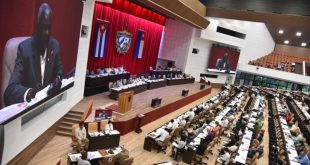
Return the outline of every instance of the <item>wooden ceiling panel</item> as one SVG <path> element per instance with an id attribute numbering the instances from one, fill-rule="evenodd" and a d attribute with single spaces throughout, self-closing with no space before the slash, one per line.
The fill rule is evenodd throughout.
<path id="1" fill-rule="evenodd" d="M 186 3 L 186 0 L 132 0 L 137 2 L 137 4 L 142 4 L 149 7 L 150 8 L 171 18 L 177 19 L 199 29 L 204 29 L 209 25 L 209 21 L 205 18 L 205 15 L 200 15 L 200 13 L 192 9 L 195 5 Z M 195 1 L 198 3 L 201 3 L 197 0 Z M 204 10 L 206 10 L 206 7 L 204 7 Z"/>

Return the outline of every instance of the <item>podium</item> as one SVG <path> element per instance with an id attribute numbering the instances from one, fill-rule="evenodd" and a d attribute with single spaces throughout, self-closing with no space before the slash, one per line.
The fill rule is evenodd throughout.
<path id="1" fill-rule="evenodd" d="M 132 91 L 127 91 L 129 92 L 124 92 L 119 94 L 118 97 L 118 112 L 123 113 L 125 113 L 131 110 L 132 105 L 133 97 L 134 92 Z"/>

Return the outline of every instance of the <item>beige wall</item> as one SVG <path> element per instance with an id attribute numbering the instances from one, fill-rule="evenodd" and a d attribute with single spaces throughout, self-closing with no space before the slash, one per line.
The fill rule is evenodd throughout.
<path id="1" fill-rule="evenodd" d="M 275 49 L 274 51 L 280 53 L 291 55 L 297 55 L 310 57 L 310 49 L 308 48 L 306 48 L 291 46 L 279 44 L 276 44 Z"/>

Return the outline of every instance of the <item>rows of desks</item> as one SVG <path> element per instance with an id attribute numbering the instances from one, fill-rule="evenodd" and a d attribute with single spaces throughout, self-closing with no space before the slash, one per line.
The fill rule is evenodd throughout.
<path id="1" fill-rule="evenodd" d="M 109 133 L 110 134 L 104 134 L 101 132 L 89 133 L 88 135 L 89 143 L 88 150 L 91 151 L 95 151 L 99 149 L 103 149 L 117 147 L 119 146 L 120 138 L 120 132 L 116 130 L 114 130 Z"/>
<path id="2" fill-rule="evenodd" d="M 84 95 L 87 96 L 93 95 L 96 94 L 110 90 L 109 89 L 109 83 L 112 82 L 122 79 L 129 79 L 130 77 L 130 73 L 126 72 L 128 73 L 117 74 L 109 75 L 91 75 L 86 77 L 85 86 L 85 90 Z"/>
<path id="3" fill-rule="evenodd" d="M 152 80 L 147 80 L 143 83 L 141 83 L 138 85 L 131 85 L 125 88 L 113 88 L 111 89 L 110 98 L 113 99 L 117 100 L 118 99 L 118 95 L 121 93 L 129 91 L 134 91 L 134 94 L 140 93 L 145 91 L 147 90 L 163 87 L 167 85 L 178 85 L 183 84 L 194 83 L 195 79 L 196 78 L 191 78 L 187 79 L 170 79 Z"/>

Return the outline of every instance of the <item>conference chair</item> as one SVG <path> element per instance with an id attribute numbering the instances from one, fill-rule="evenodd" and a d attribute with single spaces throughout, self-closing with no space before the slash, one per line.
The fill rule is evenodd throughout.
<path id="1" fill-rule="evenodd" d="M 115 165 L 116 163 L 117 157 L 114 155 L 105 157 L 100 161 L 99 162 L 100 165 Z"/>
<path id="2" fill-rule="evenodd" d="M 104 131 L 105 129 L 106 124 L 108 123 L 108 119 L 104 120 L 101 120 L 100 123 L 100 131 Z"/>
<path id="3" fill-rule="evenodd" d="M 157 145 L 158 153 L 162 151 L 163 152 L 166 154 L 166 150 L 169 145 L 170 140 L 172 136 L 168 136 L 163 142 L 159 141 L 158 141 Z"/>
<path id="4" fill-rule="evenodd" d="M 91 133 L 98 132 L 98 123 L 96 122 L 90 122 L 92 123 L 88 123 L 88 133 Z"/>
<path id="5" fill-rule="evenodd" d="M 208 154 L 208 150 L 206 148 L 203 155 L 195 154 L 193 161 L 194 159 L 194 165 L 200 164 L 199 165 L 201 164 L 202 165 L 207 165 L 207 163 L 202 162 L 202 160 L 204 157 L 204 156 Z"/>
<path id="6" fill-rule="evenodd" d="M 121 165 L 132 165 L 134 160 L 134 158 L 132 157 L 130 157 L 126 159 L 121 163 L 119 164 Z"/>
<path id="7" fill-rule="evenodd" d="M 178 161 L 179 156 L 182 156 L 183 158 L 183 154 L 185 150 L 184 148 L 180 148 L 182 149 L 177 148 L 176 151 L 175 155 L 174 156 L 174 160 L 177 161 Z"/>
<path id="8" fill-rule="evenodd" d="M 15 65 L 15 61 L 17 54 L 17 50 L 20 43 L 25 40 L 29 38 L 30 37 L 15 37 L 17 38 L 12 38 L 7 41 L 4 49 L 2 65 L 2 74 L 1 93 L 1 106 L 3 107 L 5 106 L 4 102 L 4 98 L 3 95 L 8 84 L 12 73 Z"/>
<path id="9" fill-rule="evenodd" d="M 252 157 L 254 158 L 249 158 L 246 160 L 246 164 L 256 165 L 257 164 L 257 160 L 259 156 L 259 153 L 257 153 Z"/>

